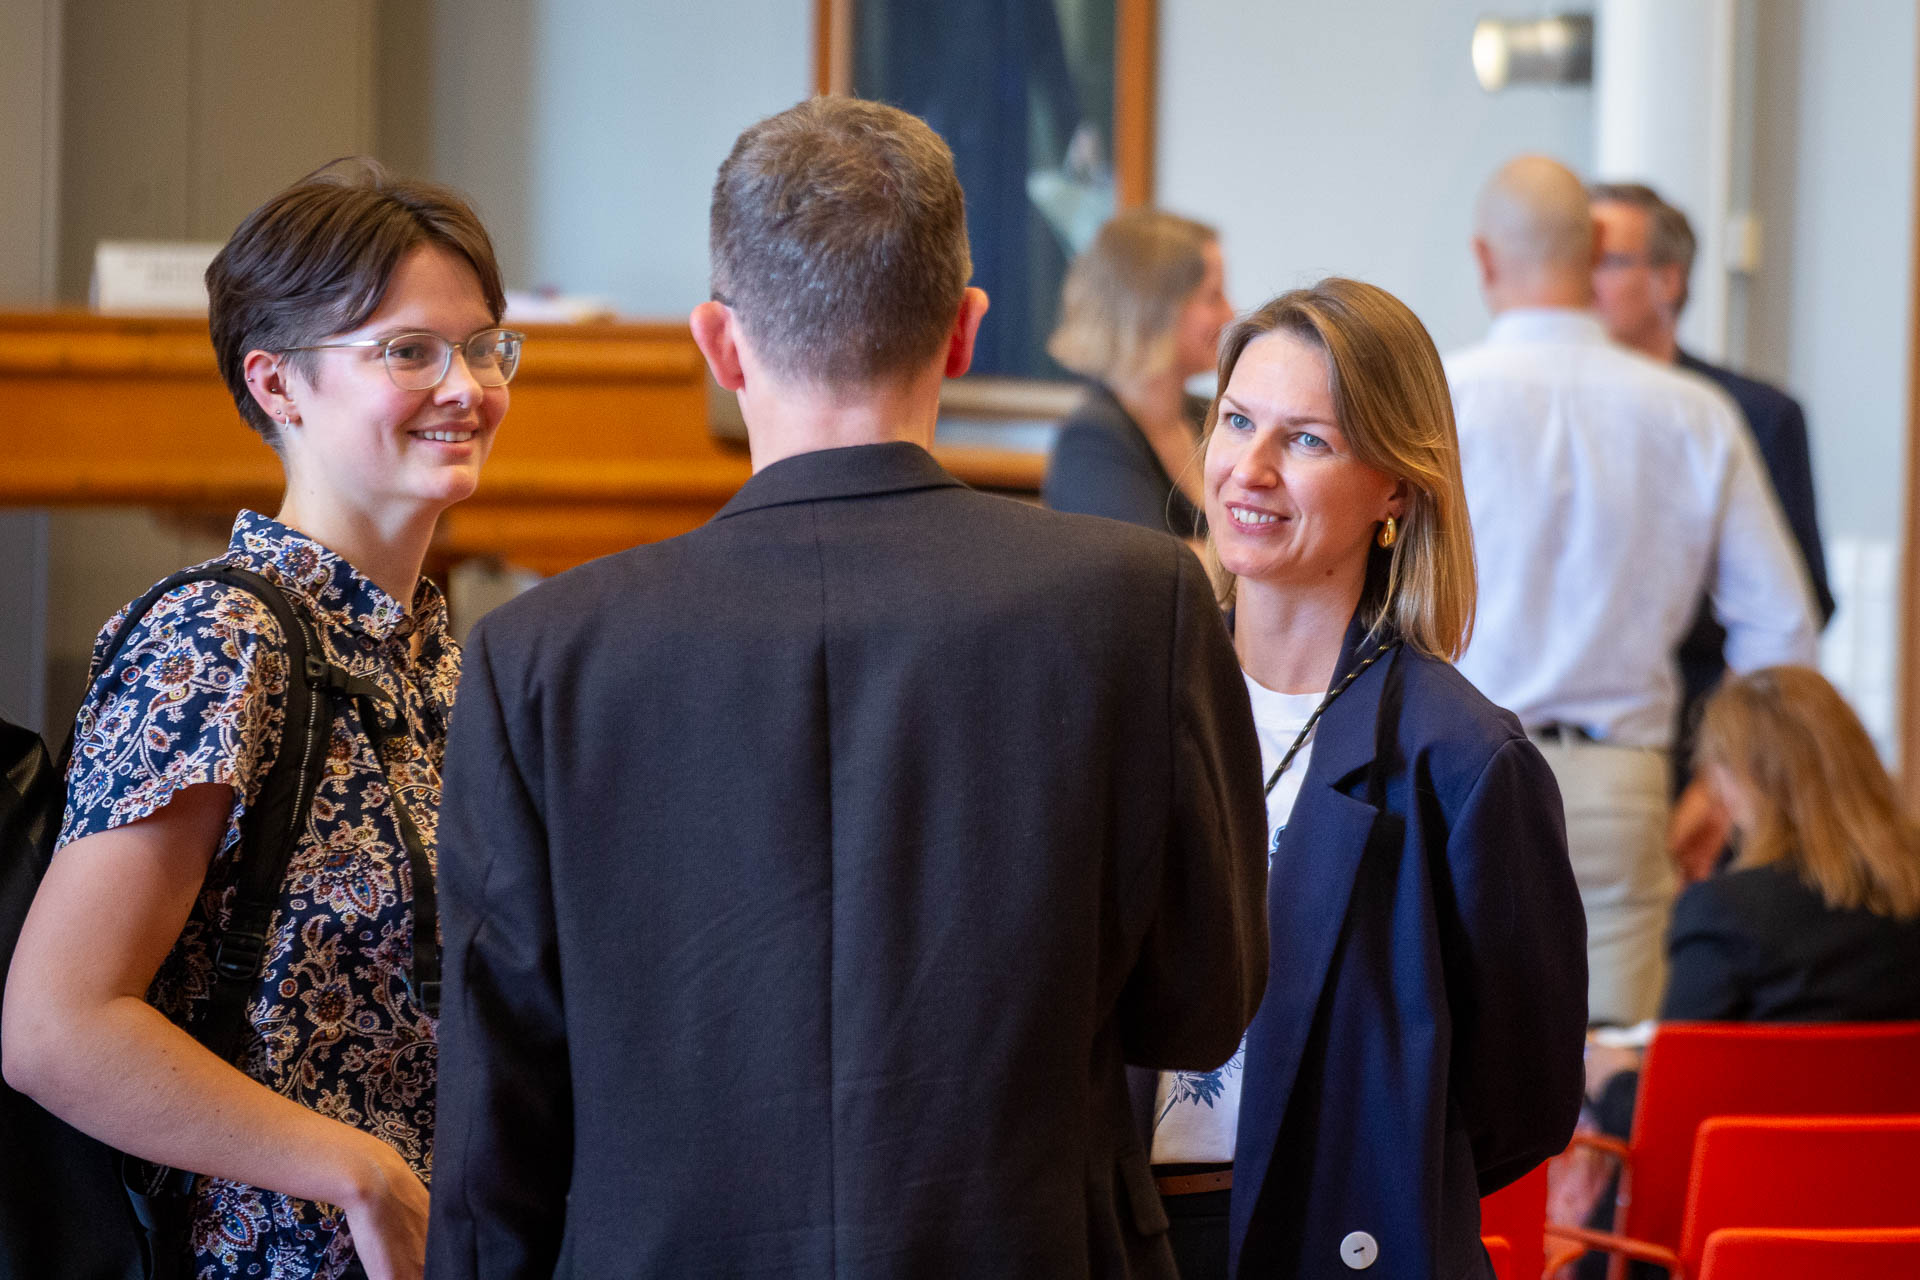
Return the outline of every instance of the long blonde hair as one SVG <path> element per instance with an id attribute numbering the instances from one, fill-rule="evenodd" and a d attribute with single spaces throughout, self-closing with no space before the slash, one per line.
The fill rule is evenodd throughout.
<path id="1" fill-rule="evenodd" d="M 1411 494 L 1390 552 L 1384 576 L 1371 573 L 1360 605 L 1370 631 L 1390 628 L 1411 646 L 1449 662 L 1465 650 L 1473 628 L 1477 580 L 1453 411 L 1442 362 L 1428 332 L 1407 305 L 1377 285 L 1331 276 L 1310 287 L 1280 295 L 1229 327 L 1223 336 L 1218 360 L 1218 386 L 1223 392 L 1242 353 L 1253 340 L 1274 332 L 1287 332 L 1326 353 L 1337 423 L 1357 460 L 1406 483 Z M 1210 538 L 1208 561 L 1222 587 L 1222 604 L 1233 603 L 1233 578 L 1225 573 Z M 1218 394 L 1206 418 L 1209 440 L 1219 418 Z"/>
<path id="2" fill-rule="evenodd" d="M 1217 243 L 1217 232 L 1208 225 L 1164 211 L 1145 207 L 1122 211 L 1104 224 L 1089 247 L 1071 263 L 1063 284 L 1060 322 L 1048 340 L 1047 350 L 1059 364 L 1080 375 L 1107 383 L 1156 375 L 1171 367 L 1175 359 L 1176 328 L 1183 306 L 1205 280 L 1207 246 Z"/>
<path id="3" fill-rule="evenodd" d="M 1724 768 L 1741 788 L 1752 811 L 1750 824 L 1742 829 L 1737 866 L 1785 865 L 1835 909 L 1861 908 L 1903 920 L 1920 916 L 1920 830 L 1899 804 L 1892 783 L 1858 717 L 1828 681 L 1811 667 L 1779 666 L 1727 678 L 1706 704 L 1695 745 L 1695 769 Z"/>

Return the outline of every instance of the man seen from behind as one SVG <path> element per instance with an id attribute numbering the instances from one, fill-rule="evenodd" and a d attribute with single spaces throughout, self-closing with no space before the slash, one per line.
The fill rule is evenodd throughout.
<path id="1" fill-rule="evenodd" d="M 921 120 L 876 103 L 819 97 L 747 129 L 720 170 L 711 205 L 712 299 L 693 311 L 693 336 L 746 419 L 755 474 L 711 522 L 689 534 L 597 561 L 535 588 L 477 625 L 450 747 L 442 834 L 447 970 L 430 1264 L 437 1280 L 485 1276 L 1172 1277 L 1164 1218 L 1130 1114 L 1122 1064 L 1211 1069 L 1232 1053 L 1261 996 L 1266 969 L 1264 832 L 1257 746 L 1238 666 L 1198 560 L 1171 537 L 970 492 L 929 455 L 942 378 L 964 373 L 987 299 L 969 279 L 963 196 L 946 146 Z"/>

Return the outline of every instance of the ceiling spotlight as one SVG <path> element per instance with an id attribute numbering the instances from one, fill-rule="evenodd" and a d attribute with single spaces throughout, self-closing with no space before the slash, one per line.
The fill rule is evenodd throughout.
<path id="1" fill-rule="evenodd" d="M 1472 34 L 1471 54 L 1477 81 L 1486 92 L 1496 92 L 1511 85 L 1535 84 L 1564 85 L 1592 83 L 1594 24 L 1591 14 L 1571 14 L 1538 18 L 1520 19 L 1480 18 Z"/>

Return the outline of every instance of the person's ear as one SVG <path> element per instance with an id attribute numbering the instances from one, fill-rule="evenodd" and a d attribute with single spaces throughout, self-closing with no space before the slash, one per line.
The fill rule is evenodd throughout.
<path id="1" fill-rule="evenodd" d="M 282 358 L 264 350 L 257 349 L 247 352 L 243 359 L 242 367 L 248 389 L 255 402 L 270 419 L 284 426 L 292 426 L 297 420 L 286 364 Z"/>
<path id="2" fill-rule="evenodd" d="M 1407 480 L 1403 477 L 1395 481 L 1387 502 L 1387 514 L 1397 521 L 1404 519 L 1411 497 L 1412 490 Z"/>
<path id="3" fill-rule="evenodd" d="M 966 373 L 971 364 L 975 343 L 980 325 L 989 308 L 989 299 L 985 291 L 977 287 L 968 287 L 964 291 L 947 344 L 944 376 L 951 378 L 958 377 Z"/>
<path id="4" fill-rule="evenodd" d="M 690 314 L 690 327 L 693 338 L 704 356 L 717 383 L 724 389 L 737 393 L 745 387 L 745 378 L 735 318 L 730 308 L 719 302 L 710 300 L 697 305 Z"/>
<path id="5" fill-rule="evenodd" d="M 1471 249 L 1477 265 L 1479 285 L 1484 292 L 1494 287 L 1495 269 L 1494 257 L 1490 246 L 1484 238 L 1475 235 L 1471 242 Z"/>
<path id="6" fill-rule="evenodd" d="M 1677 317 L 1685 285 L 1685 271 L 1679 263 L 1664 263 L 1655 267 L 1655 277 L 1659 284 L 1661 305 L 1672 315 Z"/>

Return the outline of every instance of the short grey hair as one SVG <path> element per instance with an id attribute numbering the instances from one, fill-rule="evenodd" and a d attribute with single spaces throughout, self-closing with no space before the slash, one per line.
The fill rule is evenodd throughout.
<path id="1" fill-rule="evenodd" d="M 732 309 L 758 355 L 782 375 L 822 384 L 874 382 L 909 373 L 934 355 L 950 332 L 972 270 L 966 229 L 964 197 L 947 144 L 923 120 L 884 104 L 836 96 L 813 98 L 746 129 L 719 170 L 712 197 L 710 227 L 711 286 L 714 298 Z"/>

